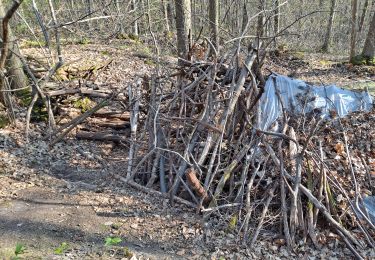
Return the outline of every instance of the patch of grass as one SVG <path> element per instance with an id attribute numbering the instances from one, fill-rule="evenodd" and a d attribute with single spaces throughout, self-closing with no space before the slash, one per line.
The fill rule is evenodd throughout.
<path id="1" fill-rule="evenodd" d="M 41 46 L 45 46 L 46 45 L 45 41 L 28 40 L 27 40 L 23 42 L 22 42 L 21 46 L 25 48 L 37 48 Z"/>
<path id="2" fill-rule="evenodd" d="M 60 247 L 58 247 L 54 250 L 54 254 L 61 255 L 65 253 L 69 248 L 69 245 L 65 242 L 62 243 L 58 246 Z"/>
<path id="3" fill-rule="evenodd" d="M 16 256 L 13 256 L 9 259 L 13 260 L 17 260 L 21 259 L 20 255 L 25 253 L 26 248 L 23 244 L 17 243 L 15 248 L 14 255 Z"/>
<path id="4" fill-rule="evenodd" d="M 118 237 L 106 237 L 105 240 L 105 246 L 115 246 L 121 243 L 122 241 L 122 239 Z"/>

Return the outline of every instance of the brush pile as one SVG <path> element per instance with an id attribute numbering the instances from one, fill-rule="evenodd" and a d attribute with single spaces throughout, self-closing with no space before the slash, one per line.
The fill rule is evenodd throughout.
<path id="1" fill-rule="evenodd" d="M 312 242 L 318 249 L 325 242 L 324 231 L 329 230 L 339 236 L 357 258 L 362 258 L 360 250 L 367 247 L 374 248 L 375 227 L 363 202 L 364 197 L 374 195 L 373 180 L 375 173 L 375 112 L 356 112 L 344 118 L 333 117 L 325 121 L 315 112 L 297 116 L 283 112 L 283 116 L 278 119 L 278 127 L 272 126 L 268 129 L 260 130 L 260 109 L 259 102 L 266 84 L 260 69 L 264 57 L 259 57 L 261 52 L 252 45 L 243 56 L 236 51 L 232 56 L 226 55 L 219 60 L 192 62 L 185 61 L 180 67 L 180 72 L 169 76 L 158 75 L 140 78 L 128 87 L 129 109 L 130 113 L 126 119 L 130 128 L 128 163 L 122 175 L 115 175 L 119 179 L 137 188 L 169 198 L 171 203 L 177 201 L 196 208 L 202 214 L 218 216 L 227 223 L 227 230 L 237 235 L 239 241 L 250 248 L 254 246 L 257 240 L 267 237 L 278 238 L 278 242 L 294 248 L 302 243 Z M 86 112 L 81 119 L 86 118 L 106 104 L 100 104 L 92 111 Z"/>
<path id="2" fill-rule="evenodd" d="M 255 48 L 250 48 L 243 62 L 235 58 L 224 58 L 216 62 L 204 62 L 186 63 L 177 77 L 160 77 L 146 78 L 129 88 L 131 111 L 131 141 L 126 179 L 130 183 L 141 185 L 150 190 L 159 190 L 173 202 L 176 198 L 196 207 L 205 214 L 218 214 L 228 222 L 228 228 L 235 232 L 243 243 L 250 247 L 254 245 L 260 235 L 280 234 L 283 242 L 293 249 L 299 241 L 312 241 L 318 249 L 324 239 L 319 231 L 329 229 L 341 237 L 356 257 L 361 258 L 360 249 L 368 246 L 374 247 L 374 226 L 362 202 L 363 197 L 375 193 L 372 183 L 375 160 L 375 113 L 358 112 L 342 119 L 338 118 L 325 121 L 312 114 L 299 117 L 291 116 L 286 113 L 279 121 L 281 127 L 277 132 L 272 130 L 262 131 L 257 128 L 259 117 L 259 102 L 264 82 L 259 66 L 261 60 Z M 146 108 L 145 118 L 139 116 L 140 106 Z"/>

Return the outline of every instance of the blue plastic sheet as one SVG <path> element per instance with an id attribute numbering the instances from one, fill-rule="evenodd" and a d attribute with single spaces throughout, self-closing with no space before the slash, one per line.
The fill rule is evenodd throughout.
<path id="1" fill-rule="evenodd" d="M 258 128 L 262 130 L 268 130 L 276 123 L 278 118 L 282 115 L 284 108 L 289 114 L 300 115 L 312 112 L 322 117 L 327 118 L 334 114 L 340 117 L 343 117 L 352 112 L 357 111 L 368 111 L 372 109 L 373 105 L 373 99 L 367 91 L 358 92 L 340 88 L 334 85 L 324 86 L 312 86 L 301 80 L 293 79 L 282 75 L 272 74 L 266 82 L 265 90 L 260 100 L 260 115 L 258 124 Z"/>

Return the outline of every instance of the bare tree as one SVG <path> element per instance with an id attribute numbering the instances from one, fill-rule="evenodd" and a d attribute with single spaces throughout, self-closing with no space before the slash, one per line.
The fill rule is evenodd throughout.
<path id="1" fill-rule="evenodd" d="M 18 46 L 15 41 L 12 31 L 9 27 L 7 28 L 3 28 L 4 22 L 1 25 L 1 31 L 7 30 L 7 48 L 8 48 L 6 57 L 3 57 L 7 60 L 5 62 L 5 66 L 7 69 L 7 75 L 9 76 L 12 89 L 24 88 L 27 86 L 28 80 L 23 70 L 23 65 L 20 59 L 20 52 Z M 0 1 L 0 16 L 4 18 L 6 14 L 2 2 Z M 2 47 L 4 48 L 5 42 L 3 37 Z M 16 2 L 22 2 L 21 0 Z"/>
<path id="2" fill-rule="evenodd" d="M 162 11 L 164 16 L 165 26 L 165 30 L 168 34 L 170 32 L 170 28 L 168 16 L 168 10 L 167 5 L 168 5 L 167 1 L 163 0 L 162 1 Z"/>
<path id="3" fill-rule="evenodd" d="M 358 1 L 356 0 L 352 0 L 352 10 L 351 29 L 351 34 L 350 51 L 350 55 L 349 59 L 351 62 L 355 55 L 355 51 L 357 35 L 357 27 L 356 29 L 357 21 L 357 11 Z"/>
<path id="4" fill-rule="evenodd" d="M 369 0 L 365 0 L 362 10 L 362 13 L 360 19 L 359 18 L 358 32 L 361 32 L 363 28 L 364 22 L 366 15 L 369 2 Z"/>
<path id="5" fill-rule="evenodd" d="M 331 0 L 331 2 L 329 20 L 326 33 L 323 44 L 322 49 L 323 52 L 328 52 L 330 51 L 331 37 L 333 26 L 333 25 L 335 14 L 336 0 Z"/>
<path id="6" fill-rule="evenodd" d="M 175 0 L 176 16 L 177 41 L 177 45 L 178 55 L 181 58 L 186 59 L 189 51 L 189 47 L 191 44 L 191 4 L 190 0 Z M 183 61 L 181 60 L 178 62 L 183 63 Z"/>
<path id="7" fill-rule="evenodd" d="M 219 16 L 218 18 L 219 12 L 219 4 L 218 0 L 210 0 L 209 3 L 209 18 L 210 22 L 211 40 L 213 45 L 216 49 L 217 51 L 219 43 L 218 34 L 218 26 Z M 211 54 L 213 54 L 213 53 L 211 50 Z"/>
<path id="8" fill-rule="evenodd" d="M 264 12 L 264 7 L 265 3 L 264 0 L 259 0 L 258 5 L 258 11 L 261 13 L 258 15 L 257 26 L 257 35 L 258 37 L 262 37 L 264 36 L 265 26 L 265 16 L 263 10 Z"/>
<path id="9" fill-rule="evenodd" d="M 374 59 L 375 55 L 375 13 L 374 13 L 370 24 L 368 33 L 366 39 L 364 47 L 362 52 L 362 56 L 363 56 L 370 59 Z"/>
<path id="10" fill-rule="evenodd" d="M 9 22 L 11 18 L 18 8 L 22 2 L 22 0 L 19 1 L 14 1 L 12 5 L 9 10 L 5 14 L 2 0 L 0 3 L 0 8 L 1 16 L 3 17 L 2 22 L 2 46 L 0 60 L 0 81 L 1 101 L 4 103 L 8 110 L 8 115 L 10 120 L 13 121 L 15 120 L 12 101 L 10 93 L 6 91 L 9 90 L 9 82 L 5 76 L 4 70 L 6 65 L 9 51 L 12 46 L 10 46 L 10 33 Z M 10 70 L 10 73 L 15 72 L 15 70 Z M 10 60 L 15 58 L 10 57 L 9 61 Z"/>
<path id="11" fill-rule="evenodd" d="M 133 34 L 136 36 L 140 35 L 139 34 L 138 22 L 138 18 L 134 20 L 133 27 Z M 132 0 L 131 5 L 133 12 L 137 13 L 136 12 L 137 8 L 137 2 L 136 0 Z"/>

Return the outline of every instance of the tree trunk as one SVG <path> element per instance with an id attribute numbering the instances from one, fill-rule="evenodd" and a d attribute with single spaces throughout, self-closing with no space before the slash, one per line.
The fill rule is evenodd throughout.
<path id="1" fill-rule="evenodd" d="M 358 28 L 358 32 L 361 32 L 363 28 L 364 21 L 366 16 L 367 8 L 368 8 L 369 0 L 365 0 L 364 6 L 363 7 L 361 16 L 359 22 Z"/>
<path id="2" fill-rule="evenodd" d="M 357 24 L 357 9 L 358 1 L 356 0 L 352 0 L 352 10 L 351 29 L 351 38 L 350 49 L 350 53 L 349 62 L 350 60 L 351 62 L 355 55 L 356 40 L 357 32 L 356 26 Z"/>
<path id="3" fill-rule="evenodd" d="M 162 0 L 162 11 L 164 16 L 165 28 L 165 32 L 169 34 L 170 30 L 168 15 L 167 5 L 168 3 L 164 0 Z"/>
<path id="4" fill-rule="evenodd" d="M 167 7 L 167 12 L 169 23 L 169 24 L 171 31 L 173 27 L 174 29 L 173 25 L 174 27 L 174 19 L 173 8 L 173 4 L 169 1 L 168 0 Z"/>
<path id="5" fill-rule="evenodd" d="M 8 38 L 9 46 L 8 44 L 9 49 L 6 62 L 7 74 L 9 77 L 9 81 L 11 84 L 11 88 L 16 89 L 20 88 L 24 88 L 28 85 L 28 80 L 23 70 L 23 65 L 20 58 L 20 52 L 18 46 L 15 42 L 15 39 L 10 28 L 8 30 Z M 5 15 L 4 7 L 1 0 L 0 2 L 0 17 L 4 17 Z M 1 22 L 0 28 L 1 32 L 3 31 Z M 2 47 L 2 43 L 0 46 Z"/>
<path id="6" fill-rule="evenodd" d="M 139 34 L 138 21 L 136 21 L 138 20 L 134 21 L 133 26 L 133 34 L 136 36 L 140 35 Z M 132 5 L 132 10 L 136 12 L 134 13 L 138 13 L 136 11 L 137 8 L 136 7 L 136 0 L 132 0 L 131 7 Z"/>
<path id="7" fill-rule="evenodd" d="M 211 39 L 213 46 L 218 50 L 219 43 L 218 34 L 218 23 L 219 19 L 218 16 L 219 4 L 218 0 L 209 0 L 209 19 L 210 23 Z M 215 52 L 211 51 L 210 55 L 211 55 Z"/>
<path id="8" fill-rule="evenodd" d="M 189 51 L 189 46 L 191 46 L 191 4 L 190 0 L 175 0 L 176 18 L 177 39 L 177 43 L 178 57 L 186 59 Z M 185 63 L 181 60 L 179 60 L 179 64 Z"/>
<path id="9" fill-rule="evenodd" d="M 257 26 L 257 36 L 259 37 L 263 37 L 265 29 L 264 30 L 265 23 L 264 8 L 264 0 L 259 0 L 258 7 L 258 12 L 262 12 L 258 15 Z"/>
<path id="10" fill-rule="evenodd" d="M 274 34 L 277 35 L 278 35 L 280 28 L 280 17 L 279 12 L 280 14 L 279 0 L 275 0 L 275 8 L 274 25 Z"/>
<path id="11" fill-rule="evenodd" d="M 119 18 L 117 18 L 119 28 L 119 32 L 121 35 L 125 33 L 124 28 L 122 22 L 122 20 L 124 19 L 120 18 L 121 10 L 120 5 L 120 0 L 115 0 L 114 5 L 115 3 L 116 13 L 119 17 Z"/>
<path id="12" fill-rule="evenodd" d="M 241 30 L 241 34 L 243 34 L 247 26 L 248 22 L 248 15 L 247 6 L 246 2 L 244 2 L 243 7 L 242 25 Z"/>
<path id="13" fill-rule="evenodd" d="M 363 56 L 370 59 L 374 59 L 375 55 L 375 13 L 374 13 L 370 24 L 368 33 L 366 39 L 364 47 L 362 52 L 362 56 Z"/>
<path id="14" fill-rule="evenodd" d="M 322 51 L 324 52 L 328 52 L 330 51 L 330 47 L 332 30 L 334 19 L 335 14 L 336 0 L 331 0 L 331 3 L 329 20 L 325 37 L 324 42 L 322 47 Z"/>

